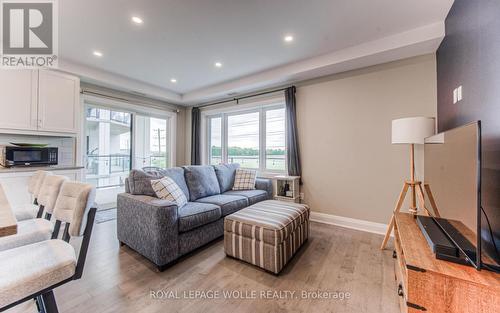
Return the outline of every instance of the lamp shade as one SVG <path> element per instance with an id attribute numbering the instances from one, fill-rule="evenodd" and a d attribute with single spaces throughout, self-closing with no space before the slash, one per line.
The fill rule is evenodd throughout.
<path id="1" fill-rule="evenodd" d="M 392 144 L 424 144 L 424 139 L 435 134 L 435 119 L 427 117 L 410 117 L 406 118 L 396 119 L 392 121 Z"/>

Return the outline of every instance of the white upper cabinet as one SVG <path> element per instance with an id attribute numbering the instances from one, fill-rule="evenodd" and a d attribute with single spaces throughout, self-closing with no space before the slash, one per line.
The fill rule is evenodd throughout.
<path id="1" fill-rule="evenodd" d="M 32 130 L 37 130 L 37 80 L 38 72 L 34 70 L 0 70 L 0 128 L 5 129 Z"/>
<path id="2" fill-rule="evenodd" d="M 79 91 L 80 85 L 79 78 L 67 74 L 46 70 L 0 70 L 0 132 L 41 135 L 64 135 L 77 136 L 79 127 L 80 109 Z"/>
<path id="3" fill-rule="evenodd" d="M 78 78 L 70 75 L 52 71 L 39 70 L 38 99 L 38 129 L 41 131 L 69 133 L 76 133 L 78 130 L 78 124 L 77 119 L 79 104 L 79 94 L 80 82 Z"/>

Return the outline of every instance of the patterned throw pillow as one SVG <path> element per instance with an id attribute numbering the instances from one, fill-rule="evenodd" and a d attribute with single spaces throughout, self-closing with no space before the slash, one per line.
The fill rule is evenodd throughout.
<path id="1" fill-rule="evenodd" d="M 167 176 L 157 180 L 151 180 L 151 185 L 156 194 L 158 198 L 174 202 L 178 205 L 179 209 L 187 203 L 187 199 L 184 193 L 181 189 L 171 178 Z"/>
<path id="2" fill-rule="evenodd" d="M 256 176 L 257 172 L 254 170 L 242 169 L 238 168 L 236 170 L 234 184 L 232 190 L 254 190 L 255 188 Z"/>

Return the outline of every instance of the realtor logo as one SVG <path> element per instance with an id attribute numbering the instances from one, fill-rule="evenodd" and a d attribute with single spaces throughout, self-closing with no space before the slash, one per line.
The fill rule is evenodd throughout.
<path id="1" fill-rule="evenodd" d="M 50 67 L 57 67 L 57 41 L 58 37 L 57 12 L 57 5 L 56 0 L 40 0 L 36 1 L 22 0 L 0 0 L 1 32 L 1 68 L 27 68 Z"/>

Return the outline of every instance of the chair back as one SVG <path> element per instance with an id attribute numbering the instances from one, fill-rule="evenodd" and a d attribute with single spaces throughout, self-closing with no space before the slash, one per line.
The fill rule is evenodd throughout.
<path id="1" fill-rule="evenodd" d="M 2 184 L 0 184 L 0 207 L 3 208 L 10 210 L 11 210 L 11 207 L 7 197 L 3 188 Z"/>
<path id="2" fill-rule="evenodd" d="M 37 170 L 30 178 L 28 184 L 28 192 L 33 195 L 34 198 L 37 198 L 44 179 L 47 175 L 51 175 L 52 173 L 47 171 L 39 170 Z"/>
<path id="3" fill-rule="evenodd" d="M 68 235 L 78 237 L 83 235 L 87 223 L 87 219 L 90 208 L 94 205 L 95 195 L 95 187 L 89 184 L 73 181 L 64 181 L 61 187 L 55 204 L 53 216 L 54 216 L 56 220 L 69 224 Z"/>
<path id="4" fill-rule="evenodd" d="M 54 210 L 54 208 L 62 183 L 68 180 L 68 178 L 63 176 L 57 175 L 47 175 L 44 179 L 42 183 L 38 194 L 37 199 L 39 205 L 43 206 L 43 207 L 47 213 L 52 214 Z"/>

